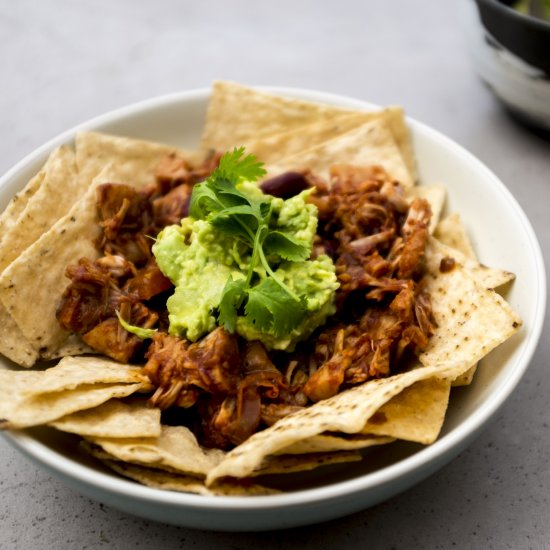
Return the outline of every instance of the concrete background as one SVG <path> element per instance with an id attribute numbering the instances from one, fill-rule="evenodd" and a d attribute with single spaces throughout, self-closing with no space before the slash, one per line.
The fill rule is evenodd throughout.
<path id="1" fill-rule="evenodd" d="M 460 4 L 469 0 L 444 1 L 432 0 L 377 2 L 342 0 L 338 2 L 292 1 L 262 2 L 241 0 L 232 2 L 157 0 L 153 2 L 90 0 L 17 1 L 0 0 L 0 174 L 49 138 L 79 122 L 128 103 L 166 93 L 207 86 L 215 79 L 230 79 L 247 84 L 282 85 L 331 91 L 380 104 L 403 104 L 409 114 L 450 136 L 480 158 L 505 182 L 528 215 L 546 252 L 550 246 L 550 142 L 536 137 L 510 120 L 473 72 L 460 24 Z M 550 445 L 548 412 L 550 343 L 544 335 L 528 373 L 493 423 L 470 448 L 433 477 L 388 502 L 346 518 L 316 526 L 263 534 L 210 533 L 162 525 L 130 517 L 76 494 L 19 455 L 0 439 L 0 549 L 188 548 L 271 549 L 293 547 L 311 549 L 368 547 L 373 549 L 448 548 L 550 548 L 550 518 L 548 498 L 550 483 Z"/>

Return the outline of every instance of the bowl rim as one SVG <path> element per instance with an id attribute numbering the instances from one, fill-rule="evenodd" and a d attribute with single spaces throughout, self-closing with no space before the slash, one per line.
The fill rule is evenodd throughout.
<path id="1" fill-rule="evenodd" d="M 405 479 L 416 471 L 420 471 L 430 464 L 440 462 L 455 449 L 461 450 L 461 443 L 476 436 L 503 404 L 519 382 L 529 365 L 542 333 L 546 304 L 546 274 L 540 245 L 528 218 L 504 183 L 484 164 L 462 146 L 436 130 L 408 116 L 407 121 L 413 129 L 441 143 L 466 162 L 470 164 L 503 193 L 503 197 L 518 217 L 528 238 L 528 244 L 536 264 L 536 294 L 538 298 L 532 318 L 532 329 L 528 334 L 521 353 L 516 362 L 522 368 L 516 368 L 502 380 L 501 387 L 476 409 L 476 414 L 470 416 L 434 443 L 389 466 L 351 479 L 313 488 L 272 495 L 256 496 L 209 496 L 175 492 L 152 488 L 90 468 L 56 452 L 24 432 L 0 432 L 3 437 L 24 454 L 62 478 L 69 478 L 86 486 L 95 486 L 104 492 L 124 496 L 149 504 L 178 506 L 213 511 L 239 511 L 296 507 L 317 502 L 337 499 L 375 489 L 400 479 Z M 162 107 L 175 103 L 207 99 L 211 88 L 200 88 L 162 95 L 127 105 L 92 118 L 61 133 L 27 155 L 0 178 L 0 189 L 21 171 L 57 146 L 72 141 L 76 132 L 95 129 L 129 115 L 136 115 L 143 110 Z M 259 89 L 292 97 L 344 106 L 371 109 L 379 106 L 352 97 L 308 89 L 279 86 L 256 86 Z"/>

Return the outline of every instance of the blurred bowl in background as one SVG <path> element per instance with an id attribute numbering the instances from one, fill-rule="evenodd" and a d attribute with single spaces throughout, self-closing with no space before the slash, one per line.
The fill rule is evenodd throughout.
<path id="1" fill-rule="evenodd" d="M 517 2 L 509 0 L 467 0 L 463 3 L 466 11 L 465 28 L 469 48 L 477 71 L 495 95 L 514 116 L 529 126 L 541 130 L 550 135 L 550 22 L 521 12 L 511 7 Z"/>

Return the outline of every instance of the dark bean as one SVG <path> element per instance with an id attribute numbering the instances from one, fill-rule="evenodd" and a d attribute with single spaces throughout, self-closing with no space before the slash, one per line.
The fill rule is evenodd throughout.
<path id="1" fill-rule="evenodd" d="M 285 199 L 293 196 L 310 187 L 308 182 L 302 173 L 289 171 L 269 179 L 263 182 L 260 187 L 264 193 L 277 197 Z"/>

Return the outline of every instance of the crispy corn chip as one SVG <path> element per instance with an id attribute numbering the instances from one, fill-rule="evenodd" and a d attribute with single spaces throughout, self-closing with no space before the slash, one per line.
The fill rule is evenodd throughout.
<path id="1" fill-rule="evenodd" d="M 25 208 L 31 198 L 39 189 L 45 177 L 44 167 L 26 184 L 26 185 L 22 190 L 15 194 L 0 216 L 0 247 L 3 240 L 3 235 L 15 224 L 21 213 Z"/>
<path id="2" fill-rule="evenodd" d="M 205 449 L 199 445 L 193 433 L 185 427 L 162 426 L 162 432 L 159 438 L 149 438 L 119 439 L 96 437 L 87 437 L 91 444 L 90 451 L 95 457 L 104 460 L 113 460 L 195 477 L 203 478 L 224 459 L 226 453 L 218 449 Z M 309 446 L 312 450 L 305 453 L 305 445 L 301 454 L 284 451 L 285 455 L 268 457 L 250 474 L 254 476 L 296 472 L 311 470 L 320 466 L 360 460 L 362 456 L 352 450 L 366 445 L 363 441 L 362 444 L 348 445 L 348 450 L 342 452 L 337 448 L 329 450 L 327 444 L 322 451 L 319 444 L 317 451 L 313 451 L 313 446 Z M 376 438 L 368 438 L 370 443 Z M 331 440 L 339 439 L 334 436 Z"/>
<path id="3" fill-rule="evenodd" d="M 53 152 L 37 175 L 33 177 L 23 190 L 15 196 L 0 216 L 0 272 L 24 249 L 50 227 L 62 214 L 59 207 L 67 202 L 72 197 L 75 178 L 74 154 L 66 147 L 60 147 Z M 4 306 L 0 302 L 0 352 L 20 366 L 31 367 L 39 357 L 38 347 L 25 338 L 19 327 Z M 52 187 L 67 189 L 61 198 L 52 193 Z"/>
<path id="4" fill-rule="evenodd" d="M 298 454 L 317 453 L 341 451 L 358 450 L 374 446 L 390 443 L 395 439 L 391 437 L 382 437 L 374 435 L 366 435 L 360 434 L 356 435 L 338 434 L 320 434 L 295 443 L 288 447 L 277 451 L 276 455 L 283 454 L 287 455 L 292 454 Z"/>
<path id="5" fill-rule="evenodd" d="M 436 332 L 431 338 L 427 348 L 418 358 L 425 366 L 448 365 L 464 362 L 470 367 L 474 365 L 494 348 L 512 336 L 521 326 L 521 320 L 502 297 L 493 290 L 485 288 L 472 276 L 471 271 L 457 264 L 450 272 L 433 272 L 425 278 L 427 291 L 430 293 L 433 313 L 438 326 Z"/>
<path id="6" fill-rule="evenodd" d="M 116 167 L 118 181 L 138 187 L 153 183 L 155 171 L 160 161 L 167 155 L 176 154 L 190 160 L 198 160 L 196 154 L 167 145 L 154 142 L 94 132 L 79 132 L 75 139 L 76 162 L 81 184 L 87 188 L 106 166 L 110 164 Z"/>
<path id="7" fill-rule="evenodd" d="M 225 481 L 206 487 L 203 480 L 190 476 L 145 467 L 128 463 L 107 460 L 103 463 L 117 473 L 149 487 L 158 489 L 214 496 L 254 496 L 278 494 L 280 491 L 248 482 L 230 481 Z"/>
<path id="8" fill-rule="evenodd" d="M 0 428 L 21 428 L 50 423 L 68 414 L 98 406 L 112 398 L 125 397 L 139 391 L 144 391 L 151 388 L 148 378 L 142 374 L 140 368 L 120 364 L 110 360 L 93 357 L 68 357 L 61 361 L 58 366 L 42 371 L 31 371 L 25 372 L 0 369 Z"/>
<path id="9" fill-rule="evenodd" d="M 0 428 L 18 429 L 47 424 L 71 413 L 95 407 L 113 398 L 119 398 L 128 396 L 143 389 L 143 383 L 123 384 L 99 384 L 84 384 L 73 390 L 66 390 L 30 396 L 19 395 L 8 403 L 4 402 L 0 406 Z"/>
<path id="10" fill-rule="evenodd" d="M 386 119 L 384 111 L 376 111 L 367 113 L 355 113 L 339 115 L 330 120 L 310 123 L 264 137 L 256 141 L 247 140 L 246 147 L 247 151 L 257 156 L 259 160 L 267 164 L 276 163 L 282 158 L 288 157 L 310 149 L 358 127 L 362 124 L 373 120 Z"/>
<path id="11" fill-rule="evenodd" d="M 466 230 L 458 213 L 455 213 L 448 216 L 437 225 L 434 235 L 441 243 L 457 250 L 472 260 L 477 260 L 475 252 L 468 236 Z M 477 368 L 477 363 L 462 375 L 453 381 L 453 386 L 462 386 L 471 384 Z M 508 282 L 504 276 L 503 281 Z M 497 283 L 496 287 L 500 286 Z"/>
<path id="12" fill-rule="evenodd" d="M 24 250 L 36 240 L 67 212 L 82 193 L 77 181 L 76 165 L 73 150 L 66 146 L 53 150 L 42 171 L 44 176 L 40 186 L 29 200 L 15 222 L 4 232 L 0 246 L 0 272 Z M 58 193 L 59 189 L 63 189 L 63 193 Z"/>
<path id="13" fill-rule="evenodd" d="M 360 461 L 363 456 L 358 452 L 353 450 L 339 451 L 329 451 L 298 454 L 282 454 L 268 457 L 263 461 L 261 465 L 252 472 L 251 476 L 269 475 L 302 472 L 312 470 L 323 466 Z"/>
<path id="14" fill-rule="evenodd" d="M 367 422 L 362 430 L 364 434 L 384 436 L 426 444 L 433 443 L 437 438 L 443 425 L 448 404 L 451 384 L 449 380 L 430 378 L 415 383 L 394 397 L 379 409 Z"/>
<path id="15" fill-rule="evenodd" d="M 274 95 L 231 82 L 218 81 L 213 84 L 202 139 L 202 148 L 207 149 L 228 150 L 238 144 L 245 144 L 252 139 L 261 138 L 320 121 L 330 121 L 337 115 L 347 115 L 353 113 L 351 110 Z"/>
<path id="16" fill-rule="evenodd" d="M 112 439 L 102 438 L 88 438 L 92 443 L 100 447 L 118 460 L 158 468 L 166 468 L 189 475 L 203 477 L 223 459 L 225 453 L 218 449 L 204 449 L 198 443 L 193 433 L 185 427 L 162 426 L 161 435 L 157 438 Z"/>
<path id="17" fill-rule="evenodd" d="M 452 258 L 458 268 L 462 268 L 468 272 L 481 287 L 488 289 L 492 289 L 497 288 L 513 280 L 516 276 L 512 273 L 504 270 L 490 268 L 479 263 L 475 260 L 467 257 L 459 251 L 455 249 L 445 245 L 433 237 L 430 237 L 427 242 L 425 257 L 427 271 L 432 274 L 439 274 L 441 262 L 444 258 Z"/>
<path id="18" fill-rule="evenodd" d="M 382 110 L 369 112 L 358 112 L 350 114 L 336 114 L 331 120 L 316 122 L 300 126 L 267 136 L 255 141 L 251 141 L 249 136 L 245 144 L 247 151 L 254 154 L 262 161 L 266 163 L 276 163 L 279 159 L 299 153 L 321 144 L 357 127 L 366 122 L 374 120 L 384 120 L 391 132 L 412 180 L 416 178 L 416 171 L 409 133 L 405 123 L 403 109 L 399 107 L 390 107 Z"/>
<path id="19" fill-rule="evenodd" d="M 160 410 L 148 406 L 144 400 L 136 400 L 129 402 L 114 399 L 94 408 L 76 412 L 58 419 L 49 425 L 59 430 L 89 437 L 118 438 L 143 437 L 157 437 L 161 435 Z"/>
<path id="20" fill-rule="evenodd" d="M 243 145 L 262 156 L 271 149 L 278 151 L 277 159 L 319 144 L 334 136 L 332 131 L 336 123 L 336 132 L 376 118 L 383 117 L 386 122 L 399 149 L 411 180 L 415 182 L 417 175 L 410 133 L 405 121 L 403 109 L 399 107 L 392 107 L 379 111 L 372 112 L 348 109 L 274 95 L 235 83 L 218 81 L 213 84 L 202 141 L 202 149 L 230 150 L 237 145 Z M 266 163 L 273 160 L 265 158 Z"/>
<path id="21" fill-rule="evenodd" d="M 477 260 L 474 250 L 461 219 L 459 213 L 453 213 L 439 222 L 435 230 L 434 235 L 441 243 L 457 250 L 465 256 L 474 260 Z"/>
<path id="22" fill-rule="evenodd" d="M 32 367 L 39 358 L 39 353 L 37 347 L 33 345 L 26 339 L 18 325 L 0 301 L 0 352 L 12 361 L 23 367 Z"/>
<path id="23" fill-rule="evenodd" d="M 46 352 L 41 353 L 41 359 L 48 360 L 57 359 L 69 356 L 74 356 L 86 354 L 93 354 L 97 352 L 84 342 L 78 334 L 70 334 L 59 348 Z"/>
<path id="24" fill-rule="evenodd" d="M 39 380 L 21 389 L 21 393 L 26 396 L 30 396 L 75 389 L 82 385 L 103 384 L 141 383 L 145 387 L 150 386 L 149 380 L 141 371 L 139 367 L 122 364 L 104 357 L 93 356 L 89 357 L 67 357 L 62 359 L 57 366 L 39 372 L 40 376 Z M 11 376 L 16 376 L 23 373 L 10 371 Z"/>
<path id="25" fill-rule="evenodd" d="M 328 179 L 330 167 L 335 164 L 347 164 L 359 166 L 366 166 L 377 165 L 383 167 L 390 176 L 397 180 L 406 188 L 411 188 L 414 182 L 409 173 L 394 139 L 384 120 L 373 120 L 341 135 L 305 151 L 282 159 L 276 163 L 265 167 L 269 176 L 275 176 L 286 171 L 307 168 L 314 170 L 317 175 Z"/>

